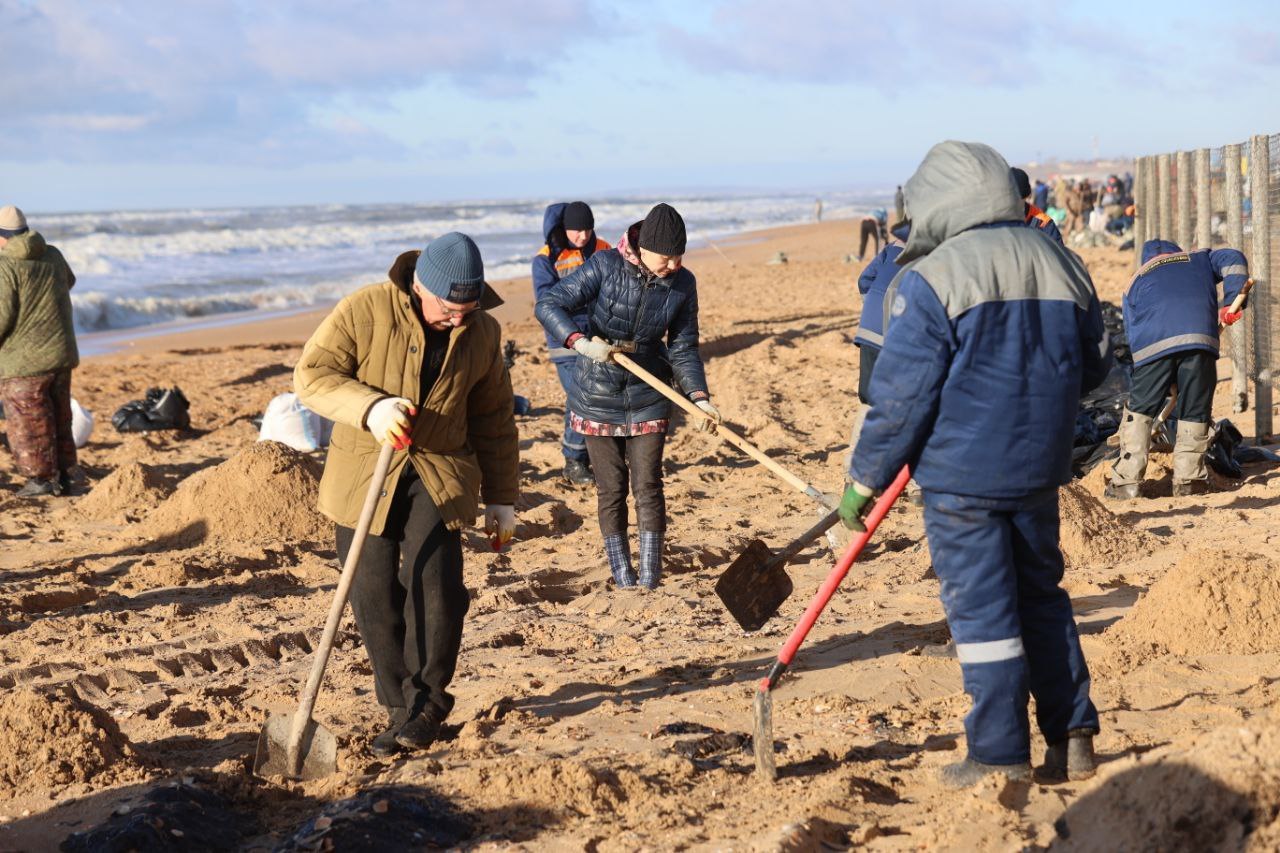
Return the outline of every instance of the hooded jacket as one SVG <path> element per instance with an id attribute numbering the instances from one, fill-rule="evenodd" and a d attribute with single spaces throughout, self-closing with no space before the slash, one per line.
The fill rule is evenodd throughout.
<path id="1" fill-rule="evenodd" d="M 364 427 L 370 407 L 388 396 L 408 398 L 417 404 L 408 452 L 396 452 L 369 531 L 375 535 L 382 533 L 398 481 L 407 463 L 412 465 L 447 525 L 454 530 L 473 523 L 478 513 L 478 494 L 489 504 L 514 504 L 518 495 L 518 440 L 511 383 L 502 355 L 500 324 L 487 311 L 503 302 L 488 286 L 480 299 L 481 308 L 451 332 L 440 375 L 423 400 L 420 379 L 426 335 L 411 287 L 418 251 L 400 254 L 385 283 L 367 286 L 344 298 L 321 324 L 305 346 L 294 373 L 294 388 L 302 404 L 335 423 L 319 491 L 319 510 L 341 526 L 355 527 L 379 454 L 380 444 Z"/>
<path id="2" fill-rule="evenodd" d="M 1217 355 L 1219 351 L 1218 307 L 1230 305 L 1243 288 L 1248 278 L 1248 265 L 1244 254 L 1234 249 L 1201 250 L 1185 252 L 1175 243 L 1152 239 L 1144 244 L 1141 266 L 1123 299 L 1123 313 L 1135 368 L 1180 351 L 1201 350 Z M 1223 297 L 1218 297 L 1218 282 L 1222 283 Z"/>
<path id="3" fill-rule="evenodd" d="M 904 188 L 913 226 L 898 263 L 908 265 L 891 287 L 888 331 L 871 380 L 871 407 L 854 453 L 850 473 L 858 481 L 879 490 L 889 485 L 903 465 L 911 465 L 917 482 L 925 490 L 988 498 L 1017 498 L 1069 481 L 1073 433 L 1080 397 L 1103 381 L 1112 357 L 1094 287 L 1081 263 L 1037 229 L 1029 228 L 1007 162 L 988 145 L 945 141 L 934 147 Z"/>
<path id="4" fill-rule="evenodd" d="M 70 292 L 76 278 L 59 250 L 46 243 L 41 233 L 29 231 L 9 239 L 0 252 L 0 378 L 31 376 L 76 368 L 79 362 Z"/>
<path id="5" fill-rule="evenodd" d="M 664 381 L 675 379 L 680 389 L 693 399 L 709 394 L 699 350 L 698 301 L 695 276 L 684 267 L 665 278 L 656 277 L 621 253 L 628 246 L 638 245 L 639 222 L 629 229 L 622 248 L 597 252 L 584 264 L 548 291 L 536 304 L 535 313 L 550 338 L 564 347 L 570 336 L 580 331 L 573 318 L 583 310 L 589 315 L 587 336 L 598 336 L 613 342 L 635 342 L 631 358 Z M 627 424 L 668 418 L 670 406 L 665 397 L 619 365 L 578 357 L 575 367 L 575 383 L 569 397 L 569 409 L 581 417 L 602 423 Z"/>
<path id="6" fill-rule="evenodd" d="M 567 203 L 555 203 L 545 208 L 543 225 L 544 244 L 532 261 L 532 278 L 536 302 L 562 278 L 580 266 L 596 252 L 611 248 L 607 242 L 595 236 L 581 249 L 567 246 L 562 220 Z M 573 359 L 577 354 L 565 348 L 563 341 L 554 341 L 548 333 L 547 344 L 552 361 Z M 587 317 L 585 312 L 573 317 L 583 332 L 587 327 Z"/>
<path id="7" fill-rule="evenodd" d="M 856 286 L 863 297 L 862 309 L 854 341 L 856 345 L 870 347 L 878 351 L 883 346 L 883 299 L 891 282 L 901 269 L 894 263 L 903 250 L 903 242 L 907 239 L 910 229 L 910 223 L 898 223 L 890 232 L 892 240 L 868 265 L 859 276 Z"/>

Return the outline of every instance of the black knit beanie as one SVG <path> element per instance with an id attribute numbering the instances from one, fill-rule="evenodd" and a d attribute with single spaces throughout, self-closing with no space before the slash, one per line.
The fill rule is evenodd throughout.
<path id="1" fill-rule="evenodd" d="M 566 230 L 589 231 L 594 229 L 594 220 L 593 213 L 589 205 L 581 201 L 575 201 L 566 205 L 563 214 L 563 226 Z"/>
<path id="2" fill-rule="evenodd" d="M 1013 166 L 1011 170 L 1019 197 L 1024 199 L 1031 195 L 1032 191 L 1028 174 L 1023 169 Z"/>
<path id="3" fill-rule="evenodd" d="M 640 248 L 668 257 L 681 256 L 685 253 L 687 240 L 685 224 L 679 213 L 671 206 L 665 203 L 659 203 L 653 207 L 644 220 L 639 233 L 639 244 Z"/>

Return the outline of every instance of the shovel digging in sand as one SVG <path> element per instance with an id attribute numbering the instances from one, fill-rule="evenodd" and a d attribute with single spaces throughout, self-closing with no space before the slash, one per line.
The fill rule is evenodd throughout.
<path id="1" fill-rule="evenodd" d="M 302 693 L 297 711 L 291 715 L 280 714 L 270 717 L 259 736 L 252 773 L 260 777 L 279 776 L 297 780 L 312 780 L 330 775 L 337 770 L 337 740 L 333 732 L 313 719 L 312 714 L 339 624 L 343 614 L 354 575 L 390 465 L 394 448 L 386 443 L 381 449 L 347 557 L 344 564 L 308 680 Z"/>
<path id="2" fill-rule="evenodd" d="M 794 659 L 799 647 L 856 560 L 909 481 L 911 472 L 905 466 L 890 486 L 878 500 L 865 521 L 866 531 L 855 534 L 846 550 L 821 586 L 783 647 L 767 675 L 760 682 L 754 700 L 754 722 L 753 743 L 757 772 L 768 780 L 775 780 L 777 774 L 773 745 L 771 692 Z"/>
<path id="3" fill-rule="evenodd" d="M 814 500 L 826 510 L 834 509 L 837 499 L 818 490 L 784 468 L 754 445 L 731 430 L 725 424 L 718 424 L 714 434 L 722 440 L 736 447 L 796 490 Z M 623 353 L 615 352 L 612 356 L 612 360 L 656 390 L 691 416 L 701 419 L 712 420 L 709 415 Z"/>

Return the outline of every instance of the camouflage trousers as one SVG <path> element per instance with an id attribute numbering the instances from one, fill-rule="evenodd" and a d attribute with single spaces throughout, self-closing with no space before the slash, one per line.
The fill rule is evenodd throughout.
<path id="1" fill-rule="evenodd" d="M 28 478 L 54 480 L 77 464 L 77 453 L 72 434 L 71 393 L 71 370 L 65 370 L 31 376 L 0 379 L 0 400 L 3 404 L 8 442 L 19 473 Z"/>

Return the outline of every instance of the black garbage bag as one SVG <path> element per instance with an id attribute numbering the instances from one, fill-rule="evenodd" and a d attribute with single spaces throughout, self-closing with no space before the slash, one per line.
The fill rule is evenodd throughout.
<path id="1" fill-rule="evenodd" d="M 112 424 L 118 432 L 141 432 L 174 429 L 187 429 L 190 425 L 188 400 L 178 387 L 167 389 L 155 388 L 148 389 L 144 398 L 126 403 L 112 416 Z"/>
<path id="2" fill-rule="evenodd" d="M 1230 420 L 1224 418 L 1215 424 L 1213 437 L 1206 455 L 1206 462 L 1217 474 L 1232 479 L 1242 479 L 1244 475 L 1240 464 L 1236 459 L 1236 453 L 1243 439 L 1242 435 Z"/>
<path id="3" fill-rule="evenodd" d="M 1118 431 L 1122 413 L 1128 399 L 1131 379 L 1132 361 L 1121 309 L 1109 302 L 1101 305 L 1104 325 L 1108 331 L 1115 361 L 1104 382 L 1081 399 L 1074 430 L 1073 442 L 1072 469 L 1075 476 L 1082 477 L 1096 465 L 1115 455 L 1115 448 L 1108 446 L 1107 440 Z"/>

